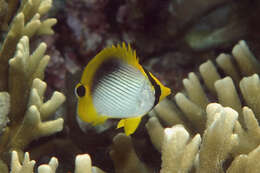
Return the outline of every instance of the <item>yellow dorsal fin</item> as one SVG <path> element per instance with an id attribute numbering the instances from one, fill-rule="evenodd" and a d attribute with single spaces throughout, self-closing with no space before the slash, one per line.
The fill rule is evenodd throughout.
<path id="1" fill-rule="evenodd" d="M 127 47 L 124 42 L 120 45 L 121 44 L 117 44 L 116 46 L 113 45 L 110 47 L 105 48 L 94 57 L 88 64 L 84 70 L 82 77 L 81 83 L 89 85 L 92 78 L 95 73 L 99 67 L 103 62 L 108 60 L 112 58 L 115 58 L 123 61 L 130 65 L 132 65 L 137 68 L 143 71 L 141 66 L 139 63 L 139 59 L 137 58 L 135 50 L 132 49 L 129 43 Z"/>
<path id="2" fill-rule="evenodd" d="M 141 121 L 141 116 L 137 117 L 124 119 L 121 119 L 118 124 L 117 127 L 118 128 L 124 127 L 125 134 L 128 136 L 134 133 L 136 130 L 138 126 Z"/>

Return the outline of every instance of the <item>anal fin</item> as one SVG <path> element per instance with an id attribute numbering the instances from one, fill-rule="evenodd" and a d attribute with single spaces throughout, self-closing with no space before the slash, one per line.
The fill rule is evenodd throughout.
<path id="1" fill-rule="evenodd" d="M 128 136 L 134 133 L 136 130 L 138 126 L 141 121 L 141 116 L 132 118 L 121 119 L 119 122 L 117 126 L 117 128 L 125 127 L 124 128 L 125 134 Z"/>

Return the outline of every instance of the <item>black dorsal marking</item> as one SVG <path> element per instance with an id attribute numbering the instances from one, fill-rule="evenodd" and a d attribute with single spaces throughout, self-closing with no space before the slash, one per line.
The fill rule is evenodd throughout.
<path id="1" fill-rule="evenodd" d="M 94 92 L 94 91 L 96 87 L 99 83 L 105 76 L 114 72 L 117 71 L 120 65 L 120 61 L 116 58 L 110 57 L 112 58 L 109 58 L 103 62 L 102 63 L 98 68 L 92 80 L 93 80 L 91 91 Z"/>
<path id="2" fill-rule="evenodd" d="M 143 67 L 144 71 L 148 77 L 149 80 L 153 86 L 155 90 L 155 99 L 153 107 L 154 107 L 158 104 L 161 94 L 161 89 L 160 87 L 150 74 L 149 71 L 144 68 Z"/>

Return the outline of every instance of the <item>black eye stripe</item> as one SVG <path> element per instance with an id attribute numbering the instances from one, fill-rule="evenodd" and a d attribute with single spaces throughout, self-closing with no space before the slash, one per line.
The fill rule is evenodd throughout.
<path id="1" fill-rule="evenodd" d="M 81 97 L 85 96 L 86 92 L 86 90 L 84 86 L 82 85 L 81 85 L 77 87 L 75 91 L 75 92 L 78 97 Z"/>

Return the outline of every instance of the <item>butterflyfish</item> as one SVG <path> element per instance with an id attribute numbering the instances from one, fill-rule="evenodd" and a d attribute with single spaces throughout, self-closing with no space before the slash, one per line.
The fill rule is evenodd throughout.
<path id="1" fill-rule="evenodd" d="M 124 127 L 125 135 L 130 135 L 135 132 L 143 116 L 153 109 L 154 106 L 171 93 L 171 90 L 163 85 L 154 75 L 141 66 L 135 52 L 130 45 L 126 46 L 123 42 L 122 45 L 113 46 L 105 48 L 100 52 L 88 63 L 83 72 L 80 81 L 75 88 L 75 93 L 78 99 L 77 112 L 80 119 L 85 122 L 90 123 L 95 126 L 104 123 L 109 118 L 115 118 L 122 119 L 117 123 L 117 128 Z"/>

